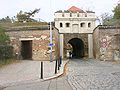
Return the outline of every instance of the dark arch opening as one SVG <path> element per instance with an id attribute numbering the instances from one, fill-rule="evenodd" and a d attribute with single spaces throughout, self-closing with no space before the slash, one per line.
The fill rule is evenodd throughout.
<path id="1" fill-rule="evenodd" d="M 69 41 L 68 43 L 72 45 L 72 58 L 83 58 L 84 56 L 84 44 L 82 40 L 78 38 L 74 38 L 70 40 Z"/>

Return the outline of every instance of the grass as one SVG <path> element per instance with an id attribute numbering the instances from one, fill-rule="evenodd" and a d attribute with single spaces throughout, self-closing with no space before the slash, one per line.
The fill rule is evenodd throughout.
<path id="1" fill-rule="evenodd" d="M 48 23 L 44 22 L 30 22 L 24 23 L 17 22 L 13 23 L 0 23 L 0 27 L 1 26 L 4 28 L 16 27 L 25 26 L 30 26 L 33 27 L 31 26 L 35 27 L 39 26 L 40 27 L 48 25 Z"/>
<path id="2" fill-rule="evenodd" d="M 7 65 L 17 62 L 19 61 L 17 60 L 11 59 L 8 59 L 4 60 L 0 60 L 0 68 Z"/>

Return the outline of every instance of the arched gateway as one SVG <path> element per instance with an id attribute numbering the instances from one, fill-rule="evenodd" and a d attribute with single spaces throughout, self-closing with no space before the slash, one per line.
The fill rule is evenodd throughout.
<path id="1" fill-rule="evenodd" d="M 68 41 L 70 42 L 68 42 L 72 47 L 71 51 L 70 51 L 72 55 L 72 58 L 80 58 L 84 57 L 84 44 L 82 40 L 78 38 L 74 38 Z"/>
<path id="2" fill-rule="evenodd" d="M 69 57 L 68 53 L 70 53 L 68 52 L 72 53 L 72 58 L 79 58 L 88 57 L 88 34 L 63 34 L 64 38 L 63 39 L 64 44 L 63 45 L 63 51 L 64 57 Z M 61 33 L 60 36 L 62 35 Z M 60 39 L 62 39 L 61 37 Z"/>
<path id="3" fill-rule="evenodd" d="M 55 23 L 55 27 L 59 30 L 60 46 L 60 56 L 61 54 L 62 58 L 65 58 L 69 51 L 71 51 L 67 48 L 67 44 L 70 44 L 72 47 L 72 57 L 77 58 L 86 57 L 93 58 L 93 39 L 92 37 L 93 31 L 96 25 L 95 24 L 96 19 L 95 12 L 89 11 L 84 11 L 81 9 L 74 6 L 73 6 L 67 10 L 62 11 L 62 10 L 57 11 L 54 15 L 55 15 L 55 20 L 54 18 Z"/>

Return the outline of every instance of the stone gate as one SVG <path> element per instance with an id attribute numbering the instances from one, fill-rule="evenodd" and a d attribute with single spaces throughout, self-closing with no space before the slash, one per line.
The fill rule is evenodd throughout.
<path id="1" fill-rule="evenodd" d="M 64 54 L 65 56 L 63 57 L 66 57 L 65 53 L 66 55 L 68 51 L 69 52 L 70 49 L 69 49 L 67 45 L 70 44 L 72 45 L 73 50 L 72 51 L 74 55 L 72 56 L 74 57 L 78 58 L 77 57 L 83 58 L 81 57 L 88 57 L 88 35 L 86 34 L 64 34 Z M 80 45 L 77 45 L 78 44 Z"/>
<path id="2" fill-rule="evenodd" d="M 85 57 L 93 58 L 93 40 L 92 36 L 94 28 L 96 27 L 95 23 L 96 19 L 95 12 L 91 11 L 84 11 L 81 9 L 74 6 L 73 6 L 67 10 L 63 10 L 65 11 L 60 10 L 56 12 L 55 13 L 55 20 L 54 18 L 55 23 L 55 27 L 59 30 L 60 44 L 60 54 L 62 57 L 63 58 L 68 57 L 69 53 L 72 53 L 72 57 L 74 58 L 78 58 Z"/>

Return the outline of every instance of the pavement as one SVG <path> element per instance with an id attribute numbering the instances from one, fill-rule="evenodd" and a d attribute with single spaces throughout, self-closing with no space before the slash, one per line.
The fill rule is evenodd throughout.
<path id="1" fill-rule="evenodd" d="M 11 86 L 4 88 L 4 90 L 72 90 L 71 86 L 69 85 L 66 77 L 60 77 L 62 78 L 57 78 L 45 81 L 39 82 L 37 81 L 33 83 L 28 83 L 22 84 Z"/>
<path id="2" fill-rule="evenodd" d="M 52 62 L 46 61 L 43 63 L 44 69 L 43 79 L 40 79 L 40 61 L 23 61 L 19 63 L 14 63 L 16 64 L 9 65 L 1 69 L 0 70 L 0 86 L 1 86 L 0 90 L 120 90 L 120 62 L 105 61 L 101 61 L 93 59 L 73 59 L 71 60 L 64 60 L 62 64 L 60 69 L 56 75 L 55 72 L 55 61 Z M 64 76 L 64 71 L 65 69 L 67 73 Z M 60 78 L 55 78 L 55 77 L 59 77 Z M 68 63 L 67 65 L 66 67 L 66 63 Z"/>
<path id="3" fill-rule="evenodd" d="M 69 73 L 68 75 L 67 78 L 68 76 L 68 81 L 71 86 L 73 90 L 120 90 L 120 63 L 116 62 L 108 61 L 103 61 L 91 59 L 86 60 L 84 59 L 72 59 L 74 60 L 70 60 L 67 66 L 68 66 L 69 70 L 68 69 Z"/>
<path id="4" fill-rule="evenodd" d="M 41 79 L 41 61 L 33 61 L 27 60 L 23 60 L 17 63 L 14 63 L 6 66 L 2 68 L 0 68 L 0 90 L 7 87 L 10 87 L 23 84 L 33 83 L 37 83 L 45 81 L 48 82 L 47 80 L 53 79 L 63 74 L 64 72 L 64 67 L 69 60 L 63 60 L 61 65 L 60 70 L 57 70 L 57 74 L 55 74 L 55 61 L 49 62 L 51 61 L 43 61 L 43 79 Z M 45 89 L 40 89 L 43 90 Z M 35 88 L 34 90 L 36 90 Z"/>

